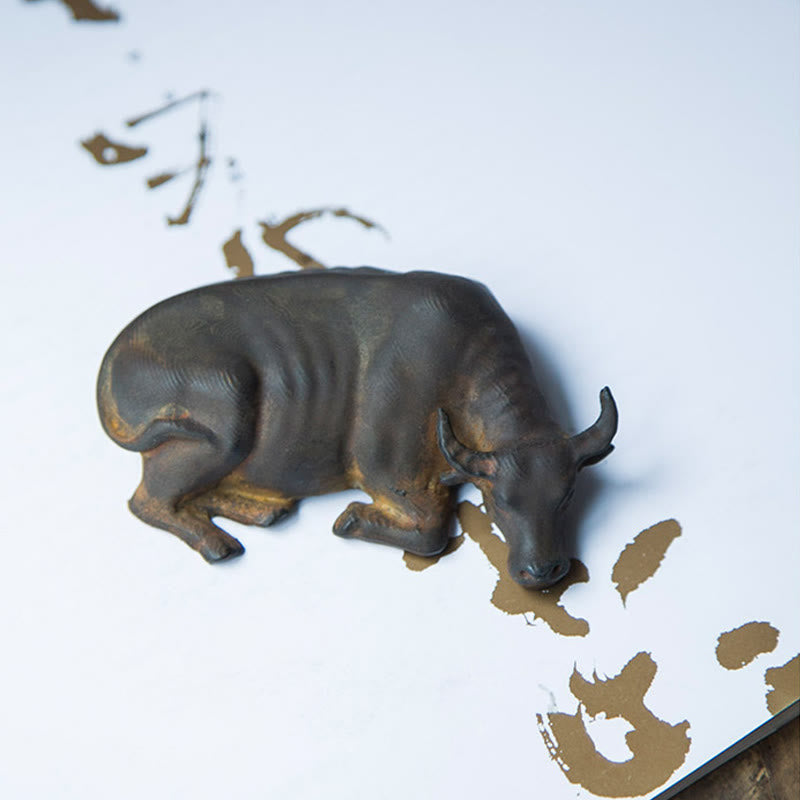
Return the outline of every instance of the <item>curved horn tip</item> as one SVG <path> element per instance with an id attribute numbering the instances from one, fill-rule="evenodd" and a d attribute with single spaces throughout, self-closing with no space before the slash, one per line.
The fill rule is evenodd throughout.
<path id="1" fill-rule="evenodd" d="M 616 402 L 609 387 L 605 386 L 600 392 L 601 414 L 607 410 L 613 413 L 615 432 L 618 422 L 618 410 Z"/>

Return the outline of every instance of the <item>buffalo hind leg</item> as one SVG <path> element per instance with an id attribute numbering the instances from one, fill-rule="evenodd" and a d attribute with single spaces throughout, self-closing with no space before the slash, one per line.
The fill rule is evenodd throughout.
<path id="1" fill-rule="evenodd" d="M 408 496 L 388 499 L 381 497 L 371 504 L 357 502 L 351 503 L 335 522 L 333 530 L 336 535 L 346 538 L 355 538 L 390 545 L 420 556 L 432 556 L 440 554 L 449 543 L 453 508 L 449 492 L 441 495 L 416 497 L 416 502 Z"/>
<path id="2" fill-rule="evenodd" d="M 144 522 L 172 533 L 198 552 L 210 563 L 236 557 L 244 552 L 242 544 L 212 522 L 208 511 L 194 505 L 192 500 L 214 488 L 245 456 L 239 445 L 242 439 L 232 431 L 219 431 L 207 437 L 182 438 L 178 432 L 155 448 L 142 454 L 143 460 L 143 479 L 129 502 L 129 509 Z"/>
<path id="3" fill-rule="evenodd" d="M 205 560 L 211 563 L 236 557 L 244 552 L 244 547 L 238 540 L 214 524 L 207 513 L 190 507 L 176 509 L 172 504 L 161 499 L 150 497 L 144 485 L 140 484 L 129 503 L 129 507 L 133 514 L 143 521 L 153 526 L 172 533 L 201 554 Z"/>

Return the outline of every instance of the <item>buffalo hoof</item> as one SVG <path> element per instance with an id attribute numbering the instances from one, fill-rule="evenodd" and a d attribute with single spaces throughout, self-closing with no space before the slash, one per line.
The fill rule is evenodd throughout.
<path id="1" fill-rule="evenodd" d="M 353 538 L 357 536 L 360 523 L 360 519 L 358 511 L 358 507 L 364 507 L 363 503 L 351 503 L 341 515 L 337 519 L 333 527 L 333 532 L 338 536 L 345 538 Z"/>
<path id="2" fill-rule="evenodd" d="M 232 559 L 242 555 L 245 551 L 244 546 L 235 538 L 226 534 L 222 534 L 214 537 L 209 536 L 205 537 L 203 541 L 197 549 L 206 561 L 210 563 L 215 563 Z"/>

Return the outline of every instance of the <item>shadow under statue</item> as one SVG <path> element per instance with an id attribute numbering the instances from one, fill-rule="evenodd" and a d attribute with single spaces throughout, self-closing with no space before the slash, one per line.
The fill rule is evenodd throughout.
<path id="1" fill-rule="evenodd" d="M 471 482 L 482 492 L 489 513 L 509 544 L 508 574 L 524 588 L 546 588 L 561 579 L 570 568 L 563 535 L 564 513 L 574 491 L 578 470 L 607 456 L 617 428 L 617 409 L 608 387 L 600 392 L 601 413 L 594 425 L 569 437 L 549 413 L 519 334 L 489 291 L 476 281 L 430 272 L 395 273 L 366 268 L 287 273 L 226 282 L 189 291 L 151 307 L 125 328 L 107 351 L 98 376 L 97 396 L 100 419 L 108 435 L 122 447 L 143 454 L 143 477 L 128 506 L 144 522 L 175 534 L 211 563 L 242 554 L 242 544 L 211 521 L 217 515 L 245 524 L 267 526 L 286 516 L 302 498 L 356 487 L 369 494 L 373 503 L 352 502 L 333 524 L 336 535 L 392 545 L 422 556 L 438 555 L 448 543 L 457 485 Z"/>

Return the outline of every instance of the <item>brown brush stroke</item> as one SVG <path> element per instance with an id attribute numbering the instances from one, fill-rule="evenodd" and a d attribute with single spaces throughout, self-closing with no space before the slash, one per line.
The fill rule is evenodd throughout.
<path id="1" fill-rule="evenodd" d="M 345 208 L 336 208 L 324 207 L 307 211 L 302 211 L 288 217 L 279 223 L 258 222 L 262 229 L 262 237 L 265 244 L 287 256 L 303 269 L 325 269 L 325 265 L 314 258 L 288 242 L 286 237 L 291 230 L 301 224 L 318 218 L 325 214 L 352 219 L 366 228 L 379 230 L 386 234 L 385 230 L 376 223 L 364 217 L 351 213 Z"/>
<path id="2" fill-rule="evenodd" d="M 195 100 L 203 101 L 209 97 L 211 93 L 208 89 L 201 89 L 186 96 L 175 100 L 171 100 L 165 104 L 153 110 L 129 119 L 124 123 L 129 127 L 134 127 L 142 123 L 182 105 Z"/>
<path id="3" fill-rule="evenodd" d="M 461 534 L 451 538 L 443 552 L 438 555 L 431 557 L 420 556 L 406 551 L 403 556 L 403 560 L 408 569 L 419 572 L 424 570 L 437 563 L 443 557 L 455 552 L 463 543 L 465 535 Z"/>
<path id="4" fill-rule="evenodd" d="M 544 590 L 531 590 L 521 587 L 510 578 L 507 568 L 508 546 L 491 531 L 491 521 L 485 513 L 468 501 L 463 501 L 458 508 L 458 518 L 465 533 L 478 544 L 485 555 L 498 572 L 498 580 L 491 599 L 493 605 L 508 615 L 529 614 L 545 622 L 554 632 L 566 636 L 586 636 L 590 631 L 589 623 L 584 619 L 572 617 L 560 603 L 562 595 L 572 585 L 588 581 L 589 577 L 587 567 L 577 559 L 573 559 L 571 572 L 555 586 Z"/>
<path id="5" fill-rule="evenodd" d="M 176 172 L 165 172 L 148 178 L 146 182 L 149 189 L 154 189 L 170 181 L 182 173 Z"/>
<path id="6" fill-rule="evenodd" d="M 780 632 L 767 622 L 759 622 L 753 621 L 721 634 L 717 639 L 716 657 L 721 666 L 729 670 L 735 670 L 740 669 L 749 664 L 760 654 L 771 652 L 776 648 Z"/>
<path id="7" fill-rule="evenodd" d="M 80 141 L 81 146 L 85 148 L 94 158 L 98 163 L 104 166 L 121 164 L 136 160 L 145 156 L 148 151 L 148 147 L 132 147 L 110 140 L 103 133 L 97 132 L 94 137 Z M 105 151 L 110 148 L 116 152 L 116 159 L 106 158 Z"/>
<path id="8" fill-rule="evenodd" d="M 120 14 L 112 8 L 102 8 L 98 6 L 91 0 L 60 0 L 61 4 L 70 10 L 75 21 L 114 22 L 120 21 Z M 35 2 L 38 0 L 27 0 L 27 2 Z"/>
<path id="9" fill-rule="evenodd" d="M 765 683 L 773 688 L 766 695 L 767 708 L 773 716 L 800 698 L 800 653 L 782 666 L 767 669 L 765 673 Z"/>
<path id="10" fill-rule="evenodd" d="M 167 216 L 168 226 L 188 224 L 199 194 L 204 185 L 207 172 L 212 162 L 207 153 L 208 129 L 206 120 L 202 118 L 198 134 L 199 148 L 199 153 L 195 168 L 195 177 L 192 188 L 183 210 L 179 216 L 175 217 Z"/>
<path id="11" fill-rule="evenodd" d="M 613 568 L 611 578 L 625 605 L 628 595 L 656 573 L 673 539 L 681 535 L 681 525 L 674 519 L 667 519 L 640 532 L 623 550 Z"/>
<path id="12" fill-rule="evenodd" d="M 241 237 L 242 233 L 242 229 L 237 229 L 231 237 L 222 245 L 222 249 L 226 262 L 227 267 L 233 270 L 237 279 L 252 276 L 254 273 L 254 263 L 252 258 L 243 243 Z"/>
<path id="13" fill-rule="evenodd" d="M 598 752 L 587 730 L 580 704 L 574 715 L 555 712 L 537 716 L 538 728 L 548 750 L 569 781 L 603 797 L 633 797 L 643 795 L 663 785 L 684 762 L 691 743 L 688 720 L 672 725 L 656 717 L 644 704 L 644 697 L 651 685 L 658 668 L 648 652 L 640 652 L 629 661 L 617 676 L 606 680 L 599 679 L 596 673 L 589 682 L 574 669 L 570 682 L 570 689 L 590 716 L 595 717 L 602 713 L 609 718 L 620 717 L 630 722 L 634 729 L 625 735 L 625 741 L 634 756 L 623 762 L 611 761 Z"/>

